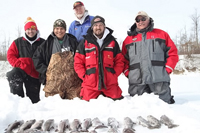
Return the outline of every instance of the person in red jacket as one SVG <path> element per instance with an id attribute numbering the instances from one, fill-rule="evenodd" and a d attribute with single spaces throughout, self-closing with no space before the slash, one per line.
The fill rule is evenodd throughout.
<path id="1" fill-rule="evenodd" d="M 39 74 L 36 70 L 33 63 L 32 58 L 33 54 L 37 48 L 39 46 L 44 42 L 44 38 L 40 38 L 40 34 L 36 24 L 34 20 L 30 17 L 28 17 L 25 23 L 24 29 L 26 34 L 22 37 L 20 37 L 13 41 L 7 52 L 7 59 L 9 63 L 13 66 L 13 69 L 6 74 L 9 84 L 10 88 L 10 92 L 19 96 L 24 97 L 23 83 L 24 84 L 26 91 L 26 95 L 31 99 L 32 103 L 36 103 L 40 100 L 39 96 L 40 88 L 41 83 L 40 83 L 38 78 Z"/>
<path id="2" fill-rule="evenodd" d="M 137 13 L 135 18 L 135 22 L 132 26 L 128 32 L 128 35 L 124 41 L 122 48 L 122 52 L 125 57 L 125 61 L 124 74 L 128 77 L 129 81 L 129 87 L 128 91 L 131 96 L 137 95 L 141 95 L 145 92 L 149 93 L 153 92 L 158 95 L 160 99 L 172 105 L 175 101 L 171 95 L 171 90 L 169 86 L 170 84 L 170 79 L 169 75 L 173 70 L 178 62 L 178 58 L 177 49 L 175 45 L 166 32 L 162 30 L 154 28 L 153 19 L 149 17 L 147 13 L 143 11 Z"/>
<path id="3" fill-rule="evenodd" d="M 114 99 L 121 99 L 123 98 L 121 89 L 118 85 L 118 76 L 122 73 L 124 65 L 123 60 L 125 59 L 124 58 L 121 52 L 118 44 L 114 37 L 112 36 L 113 30 L 105 26 L 105 19 L 100 16 L 95 16 L 91 22 L 91 28 L 88 29 L 87 33 L 84 37 L 84 40 L 81 41 L 78 46 L 74 59 L 74 68 L 79 77 L 83 80 L 82 87 L 80 95 L 83 99 L 89 101 L 90 99 L 94 99 L 96 98 L 101 94 L 102 94 L 107 97 Z"/>

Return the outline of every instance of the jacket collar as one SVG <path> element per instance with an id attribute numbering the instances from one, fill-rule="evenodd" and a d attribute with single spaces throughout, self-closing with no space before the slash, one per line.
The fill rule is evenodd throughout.
<path id="1" fill-rule="evenodd" d="M 138 35 L 137 34 L 141 32 L 139 31 L 137 31 L 136 23 L 134 23 L 129 30 L 130 31 L 127 31 L 128 36 Z M 145 29 L 141 31 L 147 31 L 145 32 L 152 31 L 154 27 L 154 22 L 152 18 L 150 18 L 150 21 L 149 26 Z"/>

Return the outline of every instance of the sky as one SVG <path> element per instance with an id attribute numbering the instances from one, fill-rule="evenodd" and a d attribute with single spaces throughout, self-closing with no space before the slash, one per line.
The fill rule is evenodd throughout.
<path id="1" fill-rule="evenodd" d="M 148 15 L 154 19 L 155 28 L 159 28 L 164 30 L 168 32 L 172 39 L 176 37 L 185 27 L 189 33 L 191 31 L 192 25 L 192 21 L 190 16 L 194 14 L 196 8 L 199 15 L 200 13 L 200 1 L 198 0 L 141 0 L 81 0 L 84 4 L 90 15 L 94 16 L 99 15 L 105 18 L 106 25 L 114 30 L 113 35 L 117 38 L 119 43 L 123 41 L 127 35 L 127 31 L 134 22 L 134 19 L 137 12 L 142 10 L 148 13 Z M 68 28 L 70 24 L 75 18 L 73 8 L 73 4 L 75 0 L 19 0 L 16 1 L 10 0 L 3 1 L 1 0 L 0 9 L 0 16 L 1 20 L 0 27 L 0 42 L 6 39 L 7 41 L 9 37 L 12 42 L 17 36 L 17 29 L 19 28 L 24 35 L 24 23 L 27 17 L 32 17 L 35 21 L 40 32 L 42 38 L 46 39 L 53 29 L 53 24 L 56 19 L 62 19 L 66 21 L 67 26 Z"/>
<path id="2" fill-rule="evenodd" d="M 176 103 L 171 105 L 166 103 L 159 99 L 157 95 L 151 94 L 146 94 L 146 93 L 141 96 L 137 96 L 131 97 L 128 94 L 128 80 L 123 74 L 119 76 L 118 81 L 121 88 L 123 92 L 124 99 L 116 101 L 100 96 L 96 99 L 93 99 L 88 102 L 75 97 L 73 100 L 65 100 L 61 99 L 59 95 L 52 96 L 47 98 L 44 95 L 43 86 L 41 87 L 41 91 L 40 95 L 41 101 L 36 104 L 32 104 L 29 98 L 21 98 L 9 92 L 9 86 L 7 80 L 5 76 L 6 72 L 10 70 L 11 66 L 6 61 L 0 61 L 0 83 L 1 87 L 0 92 L 0 132 L 2 133 L 6 129 L 8 125 L 12 123 L 16 120 L 25 120 L 24 121 L 35 119 L 36 121 L 43 120 L 45 122 L 49 119 L 54 119 L 54 128 L 48 133 L 54 133 L 57 128 L 60 121 L 64 119 L 68 119 L 70 124 L 72 123 L 74 119 L 78 119 L 82 123 L 84 119 L 88 118 L 93 119 L 97 117 L 105 126 L 108 126 L 108 128 L 100 129 L 95 130 L 99 133 L 106 133 L 110 128 L 108 125 L 108 118 L 115 118 L 119 123 L 118 133 L 121 133 L 125 126 L 124 123 L 124 118 L 129 117 L 132 121 L 136 123 L 133 127 L 136 131 L 136 133 L 199 133 L 200 129 L 200 88 L 199 90 L 200 82 L 199 83 L 200 76 L 200 72 L 186 72 L 180 75 L 170 74 L 171 82 L 170 86 L 175 99 Z M 172 119 L 174 124 L 180 125 L 174 128 L 170 129 L 162 123 L 161 127 L 158 129 L 149 129 L 140 125 L 137 117 L 140 116 L 147 120 L 147 115 L 151 115 L 160 120 L 161 115 L 165 115 Z M 191 62 L 181 57 L 182 62 L 177 66 L 184 68 Z M 196 64 L 197 64 L 199 68 L 200 60 L 195 60 Z M 90 131 L 94 129 L 93 125 L 89 130 Z M 66 133 L 70 132 L 68 129 Z M 18 129 L 14 130 L 15 133 Z"/>

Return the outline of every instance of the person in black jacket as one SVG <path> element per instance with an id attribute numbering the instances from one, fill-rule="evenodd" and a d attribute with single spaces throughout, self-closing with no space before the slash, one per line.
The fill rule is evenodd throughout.
<path id="1" fill-rule="evenodd" d="M 59 52 L 66 51 L 64 50 L 71 51 L 74 55 L 78 44 L 76 37 L 68 33 L 66 33 L 66 25 L 65 21 L 61 19 L 57 19 L 54 23 L 53 27 L 53 31 L 49 36 L 45 42 L 39 47 L 38 48 L 35 52 L 32 59 L 33 59 L 34 65 L 36 69 L 39 73 L 39 79 L 42 84 L 45 85 L 46 81 L 46 72 L 51 58 L 52 54 Z"/>

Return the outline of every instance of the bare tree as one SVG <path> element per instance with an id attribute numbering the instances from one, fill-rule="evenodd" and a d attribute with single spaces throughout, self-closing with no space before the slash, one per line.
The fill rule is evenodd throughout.
<path id="1" fill-rule="evenodd" d="M 20 38 L 22 33 L 21 30 L 22 29 L 21 26 L 18 26 L 16 30 L 17 30 L 17 39 L 19 36 Z"/>
<path id="2" fill-rule="evenodd" d="M 199 42 L 199 38 L 198 40 L 199 34 L 199 24 L 200 16 L 197 12 L 197 9 L 195 9 L 195 12 L 192 16 L 191 14 L 191 18 L 193 22 L 194 28 L 194 32 L 196 45 L 199 49 L 199 44 L 198 46 Z"/>

